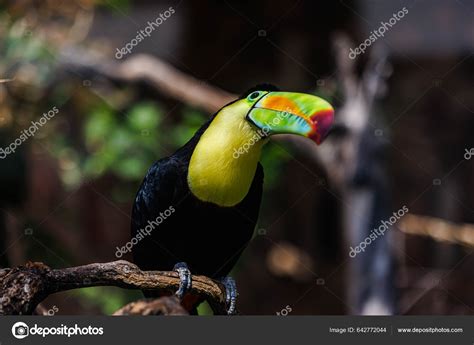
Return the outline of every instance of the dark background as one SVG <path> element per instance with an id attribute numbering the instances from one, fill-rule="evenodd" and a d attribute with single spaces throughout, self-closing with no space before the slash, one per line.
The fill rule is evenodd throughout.
<path id="1" fill-rule="evenodd" d="M 0 161 L 0 265 L 10 267 L 39 260 L 55 268 L 114 260 L 116 248 L 129 240 L 130 206 L 143 175 L 154 160 L 171 153 L 189 138 L 210 113 L 166 94 L 147 82 L 116 80 L 76 61 L 116 61 L 115 52 L 171 5 L 176 12 L 122 60 L 140 53 L 153 55 L 204 83 L 238 94 L 259 83 L 270 82 L 285 90 L 326 94 L 337 109 L 344 104 L 332 42 L 338 34 L 347 34 L 354 48 L 393 14 L 405 6 L 410 12 L 372 46 L 383 47 L 388 55 L 391 74 L 373 108 L 373 117 L 384 136 L 385 174 L 391 213 L 407 204 L 411 214 L 430 216 L 461 224 L 474 223 L 474 165 L 463 156 L 473 146 L 474 112 L 473 84 L 474 8 L 472 1 L 362 1 L 264 1 L 252 2 L 221 1 L 26 1 L 4 1 L 0 6 L 0 78 L 15 80 L 0 84 L 0 145 L 5 147 L 43 113 L 55 106 L 61 111 L 14 154 Z M 355 278 L 348 274 L 349 259 L 341 208 L 346 200 L 331 182 L 331 173 L 297 149 L 272 141 L 264 151 L 265 193 L 257 232 L 233 273 L 240 289 L 238 307 L 242 314 L 314 314 L 346 314 L 352 309 L 348 294 Z M 391 230 L 388 254 L 396 266 L 388 284 L 394 287 L 395 314 L 473 314 L 472 280 L 474 231 L 469 226 L 466 241 L 439 241 L 429 236 L 413 236 L 395 227 Z M 51 296 L 42 305 L 60 314 L 88 314 L 111 313 L 129 301 L 139 298 L 141 293 L 106 287 L 83 289 Z M 357 72 L 361 76 L 370 56 L 368 52 L 356 58 Z M 374 254 L 373 262 L 382 259 Z"/>

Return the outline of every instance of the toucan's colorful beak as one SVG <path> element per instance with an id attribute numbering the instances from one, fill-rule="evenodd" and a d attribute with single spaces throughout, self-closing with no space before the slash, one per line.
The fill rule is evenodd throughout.
<path id="1" fill-rule="evenodd" d="M 319 144 L 325 139 L 332 125 L 334 117 L 334 110 L 328 102 L 316 96 L 302 93 L 282 92 L 269 92 L 259 99 L 250 110 L 247 115 L 247 119 L 267 135 L 280 134 L 295 134 L 307 137 Z"/>

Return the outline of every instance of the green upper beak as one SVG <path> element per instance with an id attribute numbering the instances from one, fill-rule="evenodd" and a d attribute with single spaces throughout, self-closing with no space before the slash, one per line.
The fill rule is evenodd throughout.
<path id="1" fill-rule="evenodd" d="M 333 123 L 334 117 L 334 109 L 328 102 L 323 99 L 316 96 L 302 93 L 282 92 L 268 92 L 261 96 L 253 105 L 247 115 L 247 119 L 267 135 L 280 134 L 295 134 L 307 137 L 319 144 L 325 139 Z"/>

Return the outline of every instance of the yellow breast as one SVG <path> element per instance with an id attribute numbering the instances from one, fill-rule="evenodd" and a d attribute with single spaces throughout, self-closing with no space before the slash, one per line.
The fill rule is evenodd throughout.
<path id="1" fill-rule="evenodd" d="M 260 158 L 261 148 L 267 140 L 244 119 L 249 107 L 247 103 L 242 101 L 237 101 L 219 112 L 201 137 L 191 157 L 188 172 L 188 184 L 192 193 L 200 200 L 228 207 L 236 205 L 243 200 L 249 190 L 255 174 L 258 162 Z"/>

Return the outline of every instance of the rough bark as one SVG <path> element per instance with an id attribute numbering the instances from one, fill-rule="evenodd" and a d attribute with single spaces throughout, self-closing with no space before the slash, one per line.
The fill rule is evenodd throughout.
<path id="1" fill-rule="evenodd" d="M 31 263 L 10 269 L 0 269 L 0 315 L 32 314 L 38 304 L 51 294 L 72 289 L 96 286 L 114 286 L 129 289 L 141 289 L 161 291 L 171 293 L 177 290 L 179 286 L 179 278 L 176 272 L 158 271 L 142 271 L 135 265 L 123 260 L 105 263 L 95 263 L 87 265 L 60 269 L 53 269 L 40 262 Z M 193 276 L 193 286 L 189 293 L 199 295 L 208 301 L 215 314 L 226 314 L 225 289 L 220 283 L 204 276 Z"/>

